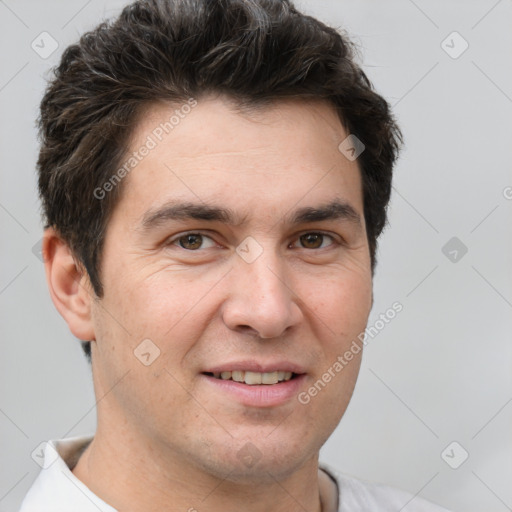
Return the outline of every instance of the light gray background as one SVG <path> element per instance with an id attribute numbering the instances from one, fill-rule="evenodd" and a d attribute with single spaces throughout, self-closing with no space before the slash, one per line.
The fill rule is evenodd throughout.
<path id="1" fill-rule="evenodd" d="M 397 300 L 405 307 L 367 346 L 354 398 L 340 426 L 323 449 L 322 459 L 340 471 L 401 487 L 458 512 L 500 512 L 512 509 L 512 358 L 510 338 L 512 323 L 512 230 L 510 224 L 512 209 L 512 175 L 510 150 L 512 142 L 512 0 L 387 0 L 303 0 L 297 4 L 330 24 L 347 29 L 360 46 L 365 69 L 379 91 L 392 103 L 406 138 L 406 148 L 397 167 L 390 210 L 390 225 L 380 242 L 379 263 L 374 284 L 375 300 L 370 325 Z M 42 264 L 31 251 L 42 235 L 36 188 L 35 163 L 38 152 L 34 124 L 48 69 L 57 63 L 64 48 L 102 19 L 116 14 L 124 2 L 100 0 L 23 1 L 0 0 L 1 65 L 0 70 L 0 144 L 1 164 L 0 213 L 2 249 L 0 270 L 1 358 L 0 432 L 2 441 L 0 472 L 0 512 L 14 511 L 40 469 L 29 456 L 40 441 L 92 432 L 95 427 L 95 402 L 89 368 L 79 346 L 52 305 L 46 287 Z M 60 43 L 57 51 L 46 60 L 33 51 L 30 43 L 45 30 Z M 440 454 L 454 440 L 470 454 L 458 469 L 451 469 Z M 455 30 L 468 42 L 469 48 L 455 60 L 440 45 Z M 441 250 L 454 235 L 468 248 L 467 254 L 452 263 Z M 462 42 L 452 38 L 445 43 L 457 52 Z M 450 455 L 452 461 L 461 455 L 458 446 Z"/>

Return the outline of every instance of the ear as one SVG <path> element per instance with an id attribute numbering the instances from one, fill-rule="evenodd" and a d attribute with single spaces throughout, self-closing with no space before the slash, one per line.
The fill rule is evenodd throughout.
<path id="1" fill-rule="evenodd" d="M 66 322 L 73 335 L 83 341 L 91 341 L 95 340 L 91 311 L 91 307 L 95 296 L 87 274 L 76 262 L 69 247 L 59 236 L 53 228 L 47 228 L 44 233 L 42 247 L 42 253 L 45 266 L 46 278 L 49 290 L 53 303 Z"/>

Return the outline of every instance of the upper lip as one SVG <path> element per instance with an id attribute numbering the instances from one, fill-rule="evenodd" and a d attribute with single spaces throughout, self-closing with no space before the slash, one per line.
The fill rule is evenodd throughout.
<path id="1" fill-rule="evenodd" d="M 244 361 L 238 361 L 228 362 L 210 367 L 202 373 L 215 373 L 231 371 L 249 371 L 261 373 L 270 373 L 276 371 L 280 371 L 291 372 L 297 374 L 305 373 L 304 367 L 296 363 L 285 361 L 262 362 L 251 360 Z"/>

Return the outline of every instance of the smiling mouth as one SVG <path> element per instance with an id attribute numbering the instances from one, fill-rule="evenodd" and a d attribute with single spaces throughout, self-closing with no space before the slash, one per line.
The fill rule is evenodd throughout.
<path id="1" fill-rule="evenodd" d="M 222 380 L 229 380 L 250 385 L 273 385 L 282 382 L 288 381 L 298 376 L 299 375 L 292 372 L 279 371 L 260 373 L 261 372 L 243 371 L 225 371 L 221 372 L 205 372 L 204 375 Z"/>

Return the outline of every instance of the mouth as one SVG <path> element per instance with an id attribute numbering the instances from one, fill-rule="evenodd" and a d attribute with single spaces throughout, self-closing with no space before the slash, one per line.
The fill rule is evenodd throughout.
<path id="1" fill-rule="evenodd" d="M 285 370 L 279 370 L 280 366 L 275 366 L 264 372 L 254 371 L 258 368 L 247 370 L 240 370 L 240 364 L 237 370 L 229 370 L 225 368 L 216 368 L 201 374 L 203 381 L 208 388 L 215 393 L 215 397 L 222 397 L 221 401 L 225 399 L 234 400 L 244 406 L 255 408 L 273 408 L 287 404 L 293 403 L 294 399 L 305 385 L 307 374 L 301 373 L 301 368 L 289 368 Z M 295 369 L 297 373 L 290 371 Z"/>
<path id="2" fill-rule="evenodd" d="M 227 398 L 230 402 L 233 400 L 244 406 L 255 408 L 272 408 L 292 403 L 294 399 L 305 386 L 307 378 L 307 367 L 290 360 L 262 360 L 246 359 L 235 361 L 226 361 L 220 364 L 204 368 L 200 375 L 207 389 L 215 394 L 215 400 L 219 399 L 223 401 Z"/>
<path id="3" fill-rule="evenodd" d="M 226 381 L 233 381 L 251 386 L 260 385 L 273 385 L 289 381 L 298 377 L 300 375 L 293 372 L 281 370 L 269 372 L 259 372 L 234 370 L 233 371 L 211 372 L 204 372 L 203 374 L 207 376 Z"/>

